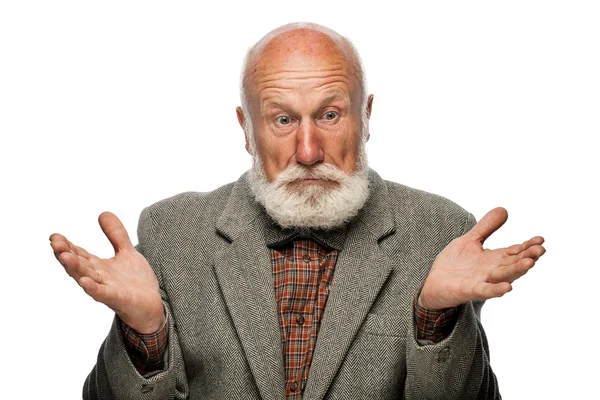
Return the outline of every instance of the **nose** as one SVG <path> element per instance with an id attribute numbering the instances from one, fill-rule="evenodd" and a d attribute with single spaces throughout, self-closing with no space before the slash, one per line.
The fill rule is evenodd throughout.
<path id="1" fill-rule="evenodd" d="M 321 147 L 318 135 L 313 121 L 303 121 L 298 131 L 297 136 L 296 161 L 306 165 L 312 165 L 323 161 L 324 157 L 324 153 Z"/>

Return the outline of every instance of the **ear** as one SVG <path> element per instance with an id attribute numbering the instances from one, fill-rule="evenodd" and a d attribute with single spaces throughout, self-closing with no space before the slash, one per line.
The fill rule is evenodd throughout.
<path id="1" fill-rule="evenodd" d="M 239 105 L 236 109 L 236 113 L 238 121 L 244 132 L 245 140 L 245 148 L 247 152 L 251 155 L 253 155 L 252 154 L 248 138 L 248 132 L 246 132 L 246 128 L 245 117 L 242 109 Z"/>
<path id="2" fill-rule="evenodd" d="M 366 110 L 368 120 L 369 119 L 370 119 L 372 108 L 374 96 L 373 94 L 370 94 L 368 98 Z M 368 141 L 370 138 L 370 132 L 369 132 L 365 141 Z"/>
<path id="3" fill-rule="evenodd" d="M 370 94 L 368 98 L 367 105 L 367 118 L 370 118 L 371 115 L 373 102 L 374 96 L 373 94 Z"/>

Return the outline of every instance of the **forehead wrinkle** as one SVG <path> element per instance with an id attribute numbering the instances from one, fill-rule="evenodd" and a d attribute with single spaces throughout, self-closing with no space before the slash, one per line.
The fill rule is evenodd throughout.
<path id="1" fill-rule="evenodd" d="M 324 73 L 334 71 L 346 71 L 347 69 L 344 63 L 340 62 L 341 63 L 329 63 L 325 65 L 321 66 L 316 66 L 312 64 L 308 66 L 297 67 L 285 66 L 265 67 L 261 68 L 259 74 L 258 71 L 254 71 L 253 75 L 266 75 L 278 73 L 291 73 L 295 74 L 310 73 Z"/>
<path id="2" fill-rule="evenodd" d="M 318 89 L 323 86 L 339 83 L 343 83 L 349 86 L 349 79 L 344 75 L 332 75 L 334 76 L 322 77 L 294 78 L 286 79 L 282 80 L 278 78 L 266 79 L 256 84 L 257 91 L 260 92 L 271 89 L 293 90 L 298 86 L 296 85 L 308 79 L 313 80 L 328 81 L 324 82 L 314 89 Z"/>
<path id="3" fill-rule="evenodd" d="M 296 99 L 304 94 L 299 92 L 293 87 L 287 87 L 273 86 L 271 87 L 266 87 L 259 90 L 262 95 L 261 103 L 263 104 L 276 103 L 283 104 L 279 99 Z M 326 97 L 319 102 L 321 103 L 335 101 L 337 99 L 346 100 L 351 96 L 346 89 L 339 87 L 340 81 L 334 81 L 322 84 L 317 87 L 313 87 L 307 90 L 305 94 L 310 96 L 311 93 L 332 92 L 329 94 L 326 93 Z"/>
<path id="4" fill-rule="evenodd" d="M 347 77 L 347 72 L 343 63 L 338 63 L 340 64 L 329 65 L 321 67 L 313 67 L 315 66 L 297 68 L 276 66 L 277 67 L 266 68 L 254 71 L 249 77 L 249 81 L 259 85 L 276 80 L 282 80 L 283 82 L 287 80 L 291 81 L 303 79 L 318 78 L 322 78 L 330 76 L 338 76 Z"/>

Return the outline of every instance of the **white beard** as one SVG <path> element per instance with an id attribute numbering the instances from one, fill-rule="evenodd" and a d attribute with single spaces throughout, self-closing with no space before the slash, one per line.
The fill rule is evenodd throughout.
<path id="1" fill-rule="evenodd" d="M 363 142 L 358 151 L 357 169 L 353 174 L 349 175 L 336 167 L 329 164 L 319 164 L 309 167 L 297 164 L 292 165 L 277 175 L 273 182 L 268 181 L 261 161 L 257 155 L 253 159 L 253 166 L 248 177 L 251 189 L 257 200 L 265 209 L 268 215 L 283 228 L 303 228 L 332 229 L 343 225 L 358 214 L 369 196 L 368 179 L 368 166 Z M 334 187 L 324 187 L 319 184 L 306 184 L 301 188 L 290 189 L 289 184 L 309 177 L 337 182 Z"/>

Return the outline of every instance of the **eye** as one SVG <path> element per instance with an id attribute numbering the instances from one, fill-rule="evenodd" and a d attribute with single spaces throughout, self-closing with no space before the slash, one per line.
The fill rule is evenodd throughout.
<path id="1" fill-rule="evenodd" d="M 337 112 L 331 111 L 327 112 L 323 115 L 323 118 L 327 120 L 331 120 L 335 119 L 338 115 Z"/>
<path id="2" fill-rule="evenodd" d="M 290 122 L 291 124 L 291 118 L 288 116 L 280 116 L 276 119 L 279 124 L 284 125 L 288 125 Z"/>

